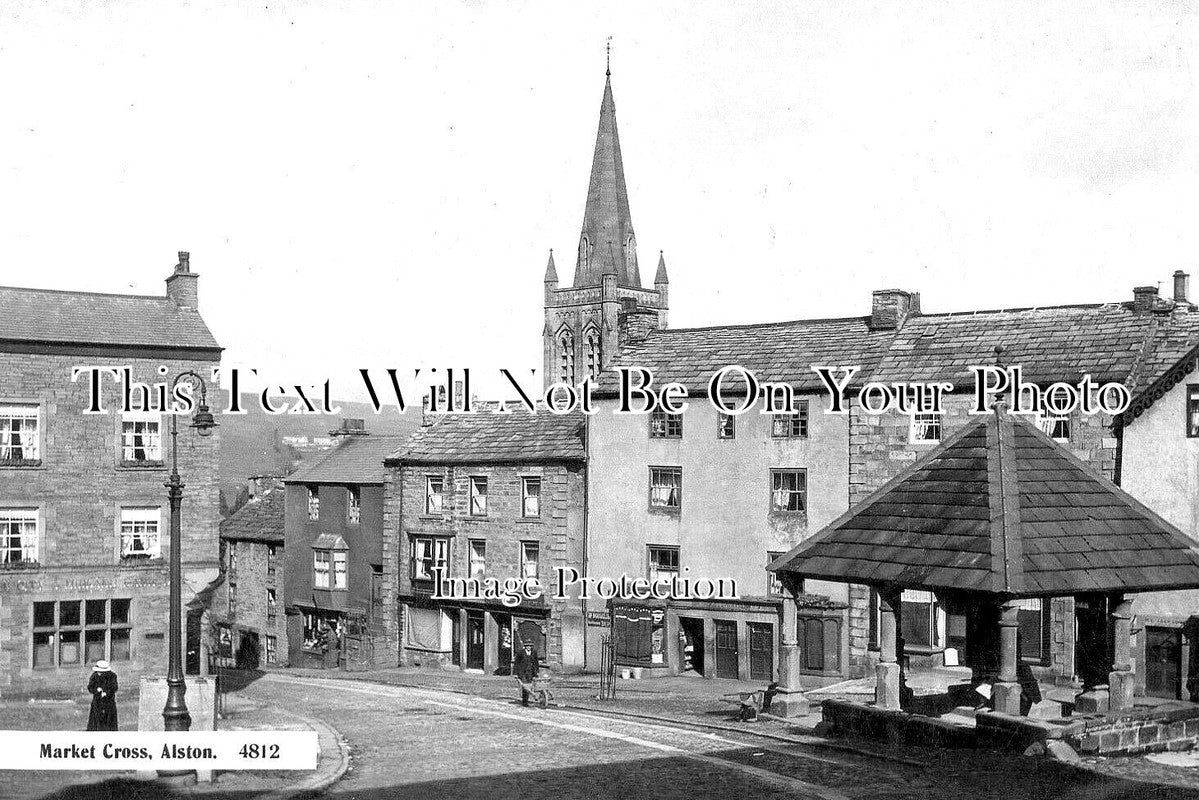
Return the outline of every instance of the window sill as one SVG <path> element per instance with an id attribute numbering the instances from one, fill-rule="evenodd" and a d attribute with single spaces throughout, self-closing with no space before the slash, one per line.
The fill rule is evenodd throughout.
<path id="1" fill-rule="evenodd" d="M 6 563 L 0 565 L 0 571 L 35 571 L 41 568 L 41 563 L 33 560 L 28 562 Z"/>
<path id="2" fill-rule="evenodd" d="M 667 508 L 650 506 L 647 511 L 652 514 L 677 517 L 681 515 L 681 508 Z"/>
<path id="3" fill-rule="evenodd" d="M 45 469 L 41 459 L 23 459 L 19 460 L 6 460 L 0 461 L 0 469 Z"/>
<path id="4" fill-rule="evenodd" d="M 140 470 L 147 471 L 154 471 L 165 470 L 165 463 L 160 460 L 155 461 L 120 461 L 117 465 L 118 469 L 136 471 Z"/>
<path id="5" fill-rule="evenodd" d="M 119 566 L 125 568 L 131 567 L 136 568 L 142 568 L 160 566 L 163 562 L 162 556 L 155 556 L 153 557 L 122 557 L 119 561 Z M 231 578 L 232 582 L 236 582 L 236 578 Z"/>

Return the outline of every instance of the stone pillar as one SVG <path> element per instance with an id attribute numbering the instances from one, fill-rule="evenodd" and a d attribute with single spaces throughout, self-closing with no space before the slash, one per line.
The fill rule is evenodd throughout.
<path id="1" fill-rule="evenodd" d="M 880 661 L 876 666 L 876 679 L 875 702 L 876 706 L 888 709 L 901 709 L 901 664 L 902 654 L 900 650 L 898 609 L 901 594 L 895 592 L 879 595 L 880 609 L 879 628 L 880 650 Z"/>
<path id="2" fill-rule="evenodd" d="M 794 582 L 784 579 L 787 591 L 782 602 L 780 626 L 781 642 L 778 676 L 778 690 L 771 703 L 769 713 L 776 716 L 787 717 L 804 716 L 810 712 L 809 702 L 803 693 L 800 680 L 800 649 L 798 640 L 796 592 Z"/>
<path id="3" fill-rule="evenodd" d="M 1109 675 L 1109 710 L 1117 710 L 1131 708 L 1133 704 L 1134 682 L 1130 653 L 1131 643 L 1132 598 L 1125 599 L 1122 595 L 1115 595 L 1110 599 L 1113 636 L 1113 667 Z"/>
<path id="4" fill-rule="evenodd" d="M 1013 715 L 1020 715 L 1020 705 L 1021 689 L 1017 676 L 1017 660 L 1018 604 L 1012 600 L 1001 605 L 999 622 L 1000 632 L 999 679 L 993 686 L 994 710 Z"/>

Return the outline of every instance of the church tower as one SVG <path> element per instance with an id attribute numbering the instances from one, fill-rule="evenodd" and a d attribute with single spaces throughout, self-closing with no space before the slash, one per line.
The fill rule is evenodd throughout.
<path id="1" fill-rule="evenodd" d="M 572 285 L 560 288 L 552 249 L 546 269 L 544 283 L 545 326 L 543 332 L 545 386 L 560 381 L 576 384 L 606 368 L 624 343 L 644 338 L 650 330 L 667 327 L 668 285 L 664 256 L 660 255 L 653 290 L 642 288 L 634 233 L 625 182 L 609 69 L 601 102 L 599 123 Z"/>

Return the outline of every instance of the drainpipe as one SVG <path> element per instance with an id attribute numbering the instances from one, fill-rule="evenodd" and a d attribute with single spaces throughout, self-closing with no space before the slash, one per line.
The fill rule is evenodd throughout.
<path id="1" fill-rule="evenodd" d="M 584 578 L 588 577 L 589 545 L 589 502 L 590 486 L 589 475 L 590 453 L 590 433 L 591 419 L 589 415 L 585 418 L 584 435 L 584 461 L 582 469 L 582 477 L 584 484 L 583 511 L 582 553 L 581 570 Z M 587 600 L 580 598 L 583 620 L 583 639 L 584 651 L 583 670 L 587 670 L 588 616 Z"/>

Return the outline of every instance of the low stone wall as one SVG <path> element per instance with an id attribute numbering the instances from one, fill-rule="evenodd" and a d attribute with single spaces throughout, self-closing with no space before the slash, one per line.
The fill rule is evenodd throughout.
<path id="1" fill-rule="evenodd" d="M 822 705 L 822 718 L 830 736 L 870 738 L 896 744 L 952 748 L 968 748 L 976 746 L 975 729 L 957 724 L 949 723 L 934 717 L 920 716 L 900 711 L 883 709 L 867 704 L 841 700 L 825 700 Z"/>
<path id="2" fill-rule="evenodd" d="M 1141 707 L 1121 712 L 1072 717 L 1060 720 L 1045 720 L 982 710 L 976 714 L 974 728 L 908 712 L 882 709 L 866 703 L 828 699 L 822 706 L 822 717 L 829 735 L 865 738 L 907 745 L 941 747 L 977 747 L 1024 753 L 1036 744 L 1045 749 L 1052 742 L 1059 742 L 1084 755 L 1135 754 L 1154 751 L 1191 749 L 1199 743 L 1199 706 L 1153 708 Z"/>
<path id="3" fill-rule="evenodd" d="M 1090 716 L 1080 719 L 1081 729 L 1064 739 L 1082 754 L 1140 753 L 1167 750 L 1188 750 L 1199 744 L 1199 705 L 1180 708 L 1153 709 L 1149 708 L 1135 708 L 1124 712 Z"/>

